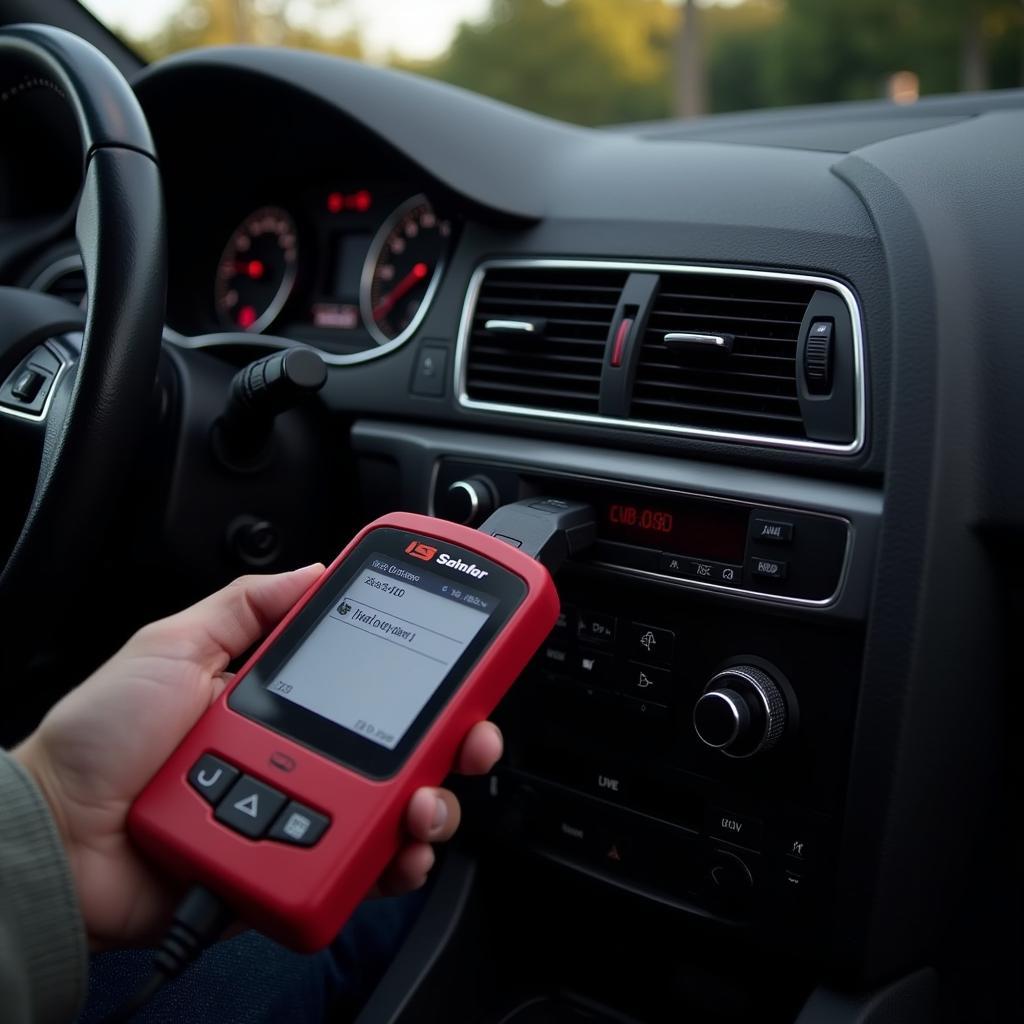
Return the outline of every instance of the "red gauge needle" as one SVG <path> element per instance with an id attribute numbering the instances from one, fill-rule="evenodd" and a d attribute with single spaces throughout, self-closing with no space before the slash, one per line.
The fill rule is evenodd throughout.
<path id="1" fill-rule="evenodd" d="M 385 294 L 373 308 L 373 316 L 375 320 L 381 319 L 389 313 L 397 301 L 419 282 L 425 278 L 429 272 L 429 266 L 423 262 L 417 262 L 412 268 L 408 274 L 400 280 L 391 291 Z"/>

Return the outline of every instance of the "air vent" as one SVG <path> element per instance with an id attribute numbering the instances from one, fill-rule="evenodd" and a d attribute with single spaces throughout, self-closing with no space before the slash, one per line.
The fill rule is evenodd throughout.
<path id="1" fill-rule="evenodd" d="M 84 306 L 86 295 L 86 279 L 80 258 L 76 256 L 66 256 L 48 266 L 37 275 L 30 287 L 34 290 L 55 296 L 80 307 Z"/>
<path id="2" fill-rule="evenodd" d="M 603 360 L 608 333 L 628 274 L 627 270 L 516 267 L 488 269 L 480 287 L 473 310 L 465 358 L 464 394 L 472 401 L 567 413 L 597 414 Z"/>
<path id="3" fill-rule="evenodd" d="M 824 276 L 768 270 L 630 261 L 512 258 L 484 262 L 471 277 L 455 350 L 457 399 L 462 408 L 485 415 L 511 415 L 635 431 L 837 454 L 861 451 L 865 438 L 864 343 L 857 297 L 845 283 Z M 827 339 L 827 365 L 822 368 L 808 340 Z"/>
<path id="4" fill-rule="evenodd" d="M 802 439 L 807 437 L 798 394 L 797 355 L 801 325 L 816 286 L 793 279 L 679 274 L 664 274 L 649 317 L 637 367 L 630 413 L 631 419 L 748 434 Z M 725 338 L 725 345 L 681 343 L 672 336 L 690 334 Z"/>

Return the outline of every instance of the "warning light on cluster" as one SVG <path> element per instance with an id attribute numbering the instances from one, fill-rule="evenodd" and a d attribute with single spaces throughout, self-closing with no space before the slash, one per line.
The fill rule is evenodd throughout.
<path id="1" fill-rule="evenodd" d="M 359 212 L 366 212 L 372 207 L 372 194 L 367 190 L 361 189 L 351 193 L 344 193 L 336 190 L 328 193 L 326 205 L 329 212 L 335 214 L 348 210 Z"/>

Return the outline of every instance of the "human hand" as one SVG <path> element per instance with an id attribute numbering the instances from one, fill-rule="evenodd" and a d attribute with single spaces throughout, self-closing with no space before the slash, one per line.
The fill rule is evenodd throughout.
<path id="1" fill-rule="evenodd" d="M 227 665 L 268 633 L 325 569 L 316 564 L 287 574 L 243 577 L 190 608 L 140 629 L 112 658 L 53 707 L 36 730 L 13 752 L 38 783 L 51 809 L 68 856 L 89 940 L 95 948 L 152 940 L 168 921 L 180 893 L 139 855 L 126 833 L 126 818 L 132 802 L 230 680 Z M 420 887 L 434 862 L 431 843 L 448 840 L 458 827 L 461 809 L 453 792 L 423 787 L 412 796 L 406 815 L 408 839 L 380 880 L 377 891 L 393 895 Z M 483 722 L 469 732 L 456 766 L 464 774 L 487 773 L 502 753 L 501 734 L 492 723 Z"/>

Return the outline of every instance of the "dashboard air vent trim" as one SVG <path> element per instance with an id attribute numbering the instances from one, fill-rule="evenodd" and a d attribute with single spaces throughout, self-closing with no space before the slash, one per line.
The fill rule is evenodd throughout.
<path id="1" fill-rule="evenodd" d="M 622 429 L 634 432 L 656 433 L 809 452 L 851 455 L 858 453 L 864 446 L 866 433 L 866 382 L 864 341 L 860 308 L 856 296 L 846 284 L 834 278 L 796 272 L 771 271 L 709 265 L 597 260 L 582 258 L 513 258 L 487 259 L 477 266 L 470 278 L 458 331 L 454 363 L 454 386 L 459 406 L 468 410 Z M 518 268 L 536 270 L 573 270 L 616 271 L 704 276 L 753 278 L 803 283 L 833 291 L 842 299 L 849 311 L 853 338 L 855 423 L 854 440 L 845 444 L 740 432 L 635 419 L 623 419 L 592 413 L 560 411 L 474 399 L 467 393 L 467 366 L 477 300 L 487 271 Z"/>

